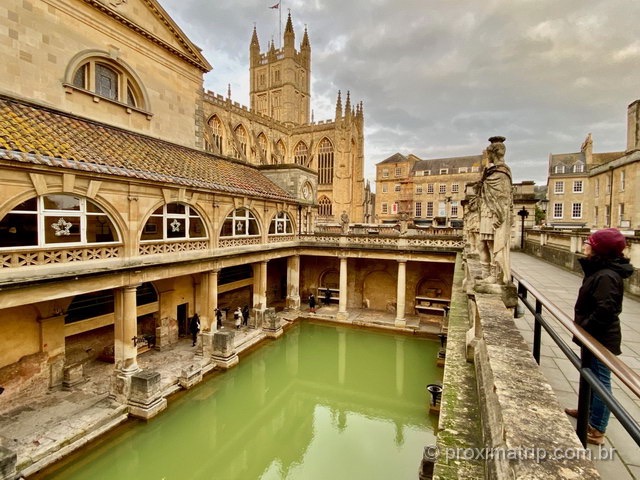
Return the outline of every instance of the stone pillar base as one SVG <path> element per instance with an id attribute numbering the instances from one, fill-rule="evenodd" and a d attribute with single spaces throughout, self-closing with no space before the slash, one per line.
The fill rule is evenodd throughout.
<path id="1" fill-rule="evenodd" d="M 347 322 L 349 318 L 348 312 L 338 312 L 336 315 L 336 319 L 339 321 L 343 322 Z"/>
<path id="2" fill-rule="evenodd" d="M 16 473 L 17 453 L 7 448 L 0 445 L 0 480 L 12 480 L 16 477 Z"/>
<path id="3" fill-rule="evenodd" d="M 297 296 L 288 296 L 286 300 L 286 305 L 289 310 L 299 310 L 300 308 L 301 303 L 300 296 L 296 295 Z"/>
<path id="4" fill-rule="evenodd" d="M 212 355 L 214 348 L 213 344 L 214 338 L 214 332 L 204 332 L 198 334 L 198 338 L 196 346 L 196 355 L 205 357 L 206 358 Z"/>
<path id="5" fill-rule="evenodd" d="M 161 376 L 159 372 L 147 371 L 139 371 L 131 376 L 130 383 L 130 394 L 128 402 L 130 415 L 137 418 L 141 418 L 147 420 L 155 416 L 167 407 L 167 400 L 162 397 L 161 386 Z"/>
<path id="6" fill-rule="evenodd" d="M 399 328 L 403 328 L 406 327 L 406 319 L 398 319 L 396 318 L 394 322 L 394 326 Z"/>
<path id="7" fill-rule="evenodd" d="M 180 385 L 183 389 L 189 389 L 193 386 L 201 382 L 203 377 L 202 369 L 199 365 L 195 364 L 191 364 L 182 370 L 178 381 Z"/>

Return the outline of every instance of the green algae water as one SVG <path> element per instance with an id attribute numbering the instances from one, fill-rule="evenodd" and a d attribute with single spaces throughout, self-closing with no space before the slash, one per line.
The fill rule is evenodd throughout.
<path id="1" fill-rule="evenodd" d="M 281 339 L 268 342 L 250 354 L 242 357 L 238 366 L 206 380 L 185 394 L 169 400 L 169 408 L 149 423 L 133 422 L 113 436 L 88 448 L 73 460 L 45 476 L 50 479 L 133 480 L 207 480 L 298 479 L 303 480 L 416 479 L 424 445 L 435 444 L 435 417 L 429 417 L 427 384 L 441 381 L 442 370 L 435 366 L 439 344 L 432 340 L 351 328 L 304 322 L 289 329 Z"/>

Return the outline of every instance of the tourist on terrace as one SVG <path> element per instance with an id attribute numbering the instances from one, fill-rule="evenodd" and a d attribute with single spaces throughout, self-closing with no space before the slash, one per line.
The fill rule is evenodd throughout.
<path id="1" fill-rule="evenodd" d="M 315 313 L 316 311 L 316 301 L 315 296 L 311 293 L 309 296 L 308 302 L 309 306 L 309 309 L 311 313 Z"/>
<path id="2" fill-rule="evenodd" d="M 579 260 L 584 272 L 584 277 L 575 306 L 574 322 L 589 333 L 614 355 L 621 355 L 621 332 L 619 317 L 622 307 L 624 289 L 623 280 L 633 273 L 634 269 L 629 260 L 622 253 L 626 246 L 625 237 L 614 227 L 593 232 L 583 244 L 583 253 L 587 256 Z M 598 445 L 604 444 L 604 435 L 609 421 L 610 411 L 604 402 L 592 390 L 591 397 L 589 423 L 587 433 L 587 443 Z M 593 355 L 591 365 L 593 372 L 607 390 L 611 393 L 611 371 Z M 576 409 L 564 409 L 567 414 L 577 419 Z"/>

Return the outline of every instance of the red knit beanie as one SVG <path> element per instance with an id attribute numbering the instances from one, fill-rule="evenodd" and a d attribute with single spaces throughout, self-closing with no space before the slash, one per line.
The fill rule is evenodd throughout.
<path id="1" fill-rule="evenodd" d="M 620 231 L 614 228 L 607 228 L 595 232 L 588 237 L 587 241 L 591 246 L 594 253 L 600 256 L 609 257 L 617 257 L 621 256 L 623 251 L 626 247 L 626 239 L 620 232 Z"/>

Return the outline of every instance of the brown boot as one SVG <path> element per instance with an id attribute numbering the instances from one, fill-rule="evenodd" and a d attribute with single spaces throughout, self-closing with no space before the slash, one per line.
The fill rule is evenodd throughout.
<path id="1" fill-rule="evenodd" d="M 588 425 L 587 434 L 587 443 L 595 445 L 604 445 L 605 441 L 605 436 L 604 432 L 600 432 L 600 431 Z"/>
<path id="2" fill-rule="evenodd" d="M 576 409 L 565 408 L 564 411 L 568 416 L 572 417 L 577 419 L 578 415 L 578 410 Z"/>

